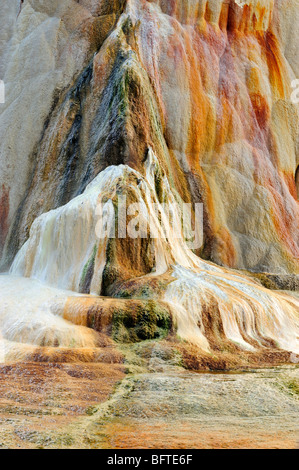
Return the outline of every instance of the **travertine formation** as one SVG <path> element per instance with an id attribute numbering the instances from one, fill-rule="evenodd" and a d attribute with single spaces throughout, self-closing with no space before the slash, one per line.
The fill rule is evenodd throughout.
<path id="1" fill-rule="evenodd" d="M 299 64 L 295 32 L 299 25 L 299 0 L 155 0 L 80 0 L 25 0 L 20 11 L 20 2 L 15 0 L 6 5 L 0 21 L 0 70 L 6 85 L 6 103 L 0 107 L 0 226 L 1 267 L 15 275 L 35 278 L 57 288 L 79 293 L 76 298 L 59 304 L 55 313 L 81 327 L 69 337 L 45 331 L 32 333 L 31 343 L 43 347 L 45 334 L 47 346 L 98 347 L 91 334 L 82 343 L 83 327 L 99 324 L 119 340 L 143 339 L 163 335 L 172 328 L 185 340 L 192 342 L 205 352 L 243 349 L 251 351 L 275 348 L 298 352 L 298 298 L 285 293 L 274 293 L 231 268 L 295 279 L 299 272 L 298 138 L 299 134 L 298 106 L 291 101 L 292 81 L 299 75 Z M 140 203 L 153 215 L 153 205 L 171 202 L 204 203 L 204 234 L 202 247 L 192 252 L 183 239 L 174 236 L 183 230 L 179 222 L 165 237 L 162 210 L 155 223 L 157 237 L 100 239 L 96 235 L 98 202 L 104 202 L 109 217 L 119 195 L 125 195 L 129 202 Z M 23 329 L 17 335 L 12 303 L 8 301 L 12 322 L 8 327 L 7 312 L 0 312 L 8 341 L 26 342 Z M 125 319 L 135 311 L 133 325 Z M 8 280 L 1 280 L 4 295 Z M 139 325 L 148 317 L 146 327 Z"/>

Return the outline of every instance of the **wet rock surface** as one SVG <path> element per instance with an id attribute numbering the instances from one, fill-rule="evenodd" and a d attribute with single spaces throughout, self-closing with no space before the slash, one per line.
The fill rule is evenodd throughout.
<path id="1" fill-rule="evenodd" d="M 89 407 L 105 401 L 109 397 L 115 386 L 124 376 L 124 366 L 112 364 L 86 364 L 22 363 L 20 364 L 0 365 L 0 448 L 41 448 L 49 446 L 71 446 L 74 441 L 72 436 L 63 431 L 68 425 L 86 413 Z"/>

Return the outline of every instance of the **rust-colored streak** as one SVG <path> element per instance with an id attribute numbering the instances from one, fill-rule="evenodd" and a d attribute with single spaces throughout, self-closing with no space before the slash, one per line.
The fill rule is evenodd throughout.
<path id="1" fill-rule="evenodd" d="M 206 6 L 205 15 L 205 19 L 208 23 L 211 22 L 212 18 L 212 14 L 209 4 L 209 2 L 207 2 Z"/>
<path id="2" fill-rule="evenodd" d="M 218 263 L 224 266 L 233 267 L 237 266 L 236 265 L 237 256 L 236 252 L 231 235 L 223 226 L 218 231 L 216 236 L 216 240 L 218 244 L 219 258 Z"/>
<path id="3" fill-rule="evenodd" d="M 220 29 L 224 31 L 227 29 L 228 19 L 229 9 L 229 5 L 225 3 L 222 5 L 220 16 L 219 19 L 219 25 Z"/>
<path id="4" fill-rule="evenodd" d="M 284 198 L 272 184 L 269 188 L 272 195 L 272 199 L 273 203 L 272 208 L 272 217 L 275 228 L 277 233 L 279 237 L 295 259 L 299 259 L 299 250 L 298 246 L 297 241 L 292 235 L 294 232 L 294 225 L 296 222 L 292 216 L 291 218 L 289 212 L 286 207 Z M 298 229 L 298 222 L 297 227 Z"/>
<path id="5" fill-rule="evenodd" d="M 243 9 L 243 12 L 239 28 L 240 31 L 243 32 L 247 33 L 248 29 L 250 28 L 252 11 L 251 5 L 245 5 Z"/>
<path id="6" fill-rule="evenodd" d="M 299 165 L 298 167 L 295 174 L 295 178 L 296 194 L 297 199 L 299 202 Z"/>

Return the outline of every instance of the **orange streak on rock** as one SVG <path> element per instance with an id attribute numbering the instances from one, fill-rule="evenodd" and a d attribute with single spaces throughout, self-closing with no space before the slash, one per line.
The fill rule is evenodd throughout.
<path id="1" fill-rule="evenodd" d="M 2 194 L 0 197 L 0 247 L 3 246 L 8 232 L 8 226 L 9 204 L 9 191 L 3 183 L 2 188 Z"/>
<path id="2" fill-rule="evenodd" d="M 295 178 L 292 172 L 284 172 L 283 175 L 284 180 L 291 194 L 296 201 L 297 199 L 297 194 L 296 183 Z"/>
<path id="3" fill-rule="evenodd" d="M 227 27 L 229 10 L 229 5 L 224 3 L 222 6 L 222 7 L 219 20 L 219 26 L 221 30 L 226 31 Z"/>

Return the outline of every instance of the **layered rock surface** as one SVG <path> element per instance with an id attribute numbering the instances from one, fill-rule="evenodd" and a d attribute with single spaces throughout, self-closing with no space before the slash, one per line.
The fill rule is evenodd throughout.
<path id="1" fill-rule="evenodd" d="M 1 114 L 1 178 L 1 243 L 4 247 L 2 262 L 6 266 L 26 239 L 33 220 L 40 214 L 63 204 L 82 191 L 99 172 L 110 164 L 127 163 L 138 170 L 149 145 L 153 147 L 162 165 L 185 200 L 205 203 L 205 239 L 200 255 L 226 266 L 281 273 L 298 272 L 298 207 L 295 182 L 297 165 L 298 108 L 290 101 L 292 79 L 297 69 L 297 53 L 288 36 L 291 27 L 296 28 L 296 4 L 270 1 L 248 2 L 241 8 L 235 2 L 197 1 L 149 2 L 145 1 L 91 2 L 45 2 L 25 1 L 18 19 L 11 19 L 18 9 L 17 2 L 6 15 L 11 23 L 6 36 L 9 40 L 3 50 L 2 75 L 7 84 L 7 102 Z"/>

